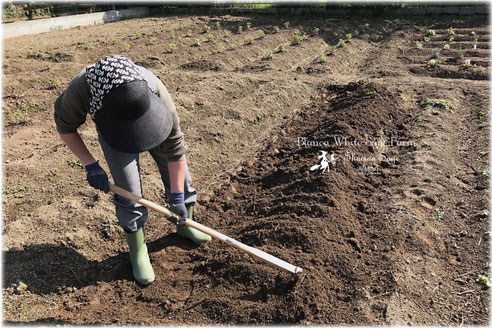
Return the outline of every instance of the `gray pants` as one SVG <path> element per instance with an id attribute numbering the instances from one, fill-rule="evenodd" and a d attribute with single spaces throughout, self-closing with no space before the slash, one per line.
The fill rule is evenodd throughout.
<path id="1" fill-rule="evenodd" d="M 99 141 L 115 184 L 115 185 L 143 198 L 140 176 L 139 154 L 130 154 L 119 152 L 108 145 L 99 134 Z M 148 218 L 148 213 L 147 208 L 120 196 L 115 194 L 114 197 L 114 202 L 116 209 L 116 215 L 119 223 L 126 232 L 136 232 L 144 225 Z M 148 151 L 157 164 L 165 189 L 165 193 L 169 200 L 170 190 L 170 183 L 167 158 L 158 147 Z M 191 187 L 192 180 L 186 163 L 186 172 L 184 186 L 185 205 L 190 205 L 196 203 L 197 194 L 196 190 Z"/>

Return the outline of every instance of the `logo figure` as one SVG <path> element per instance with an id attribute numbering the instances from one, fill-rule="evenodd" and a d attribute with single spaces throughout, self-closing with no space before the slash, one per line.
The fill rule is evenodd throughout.
<path id="1" fill-rule="evenodd" d="M 318 169 L 322 171 L 324 173 L 327 169 L 328 173 L 330 171 L 329 164 L 330 162 L 333 166 L 334 165 L 337 158 L 335 157 L 333 153 L 330 155 L 330 159 L 327 158 L 327 152 L 322 150 L 320 151 L 321 155 L 318 156 L 318 159 L 322 159 L 321 160 L 320 164 L 315 165 L 310 168 L 310 172 Z"/>

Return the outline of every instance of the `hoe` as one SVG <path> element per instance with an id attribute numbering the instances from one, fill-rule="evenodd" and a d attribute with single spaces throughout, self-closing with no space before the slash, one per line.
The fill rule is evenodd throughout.
<path id="1" fill-rule="evenodd" d="M 212 237 L 232 245 L 258 259 L 295 274 L 302 272 L 302 268 L 295 266 L 284 261 L 267 253 L 244 244 L 217 231 L 203 225 L 190 219 L 184 219 L 184 225 L 191 227 L 204 233 Z M 140 204 L 146 207 L 156 211 L 162 214 L 171 222 L 176 224 L 178 216 L 164 207 L 133 194 L 111 183 L 110 186 L 110 190 L 119 195 L 125 198 Z"/>

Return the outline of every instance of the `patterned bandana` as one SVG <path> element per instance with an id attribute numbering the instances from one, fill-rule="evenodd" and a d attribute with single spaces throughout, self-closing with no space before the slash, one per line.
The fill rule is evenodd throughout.
<path id="1" fill-rule="evenodd" d="M 122 84 L 134 81 L 138 81 L 145 80 L 135 64 L 128 58 L 118 55 L 110 55 L 100 60 L 94 64 L 86 68 L 86 76 L 89 87 L 90 93 L 89 111 L 92 119 L 95 120 L 95 115 L 102 107 L 103 98 L 114 88 Z"/>

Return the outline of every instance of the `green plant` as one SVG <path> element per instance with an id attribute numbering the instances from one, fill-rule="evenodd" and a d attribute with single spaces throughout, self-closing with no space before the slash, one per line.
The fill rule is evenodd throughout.
<path id="1" fill-rule="evenodd" d="M 428 107 L 426 106 L 435 107 L 439 107 L 443 109 L 448 110 L 450 109 L 449 103 L 450 102 L 446 100 L 434 99 L 426 98 L 420 103 L 421 107 Z"/>
<path id="2" fill-rule="evenodd" d="M 224 44 L 222 43 L 218 43 L 217 45 L 217 49 L 218 53 L 222 53 L 224 50 Z"/>
<path id="3" fill-rule="evenodd" d="M 318 27 L 314 27 L 313 30 L 313 34 L 318 35 L 320 30 Z"/>
<path id="4" fill-rule="evenodd" d="M 454 35 L 450 35 L 452 36 L 449 36 L 449 42 L 450 42 L 454 41 L 454 37 L 455 39 Z"/>
<path id="5" fill-rule="evenodd" d="M 297 45 L 301 43 L 302 39 L 303 38 L 299 35 L 296 35 L 294 40 L 295 41 L 292 43 Z"/>
<path id="6" fill-rule="evenodd" d="M 287 21 L 285 23 L 284 21 L 284 26 L 285 28 L 289 28 L 290 23 Z"/>
<path id="7" fill-rule="evenodd" d="M 157 38 L 156 37 L 152 37 L 150 40 L 151 45 L 152 44 L 156 42 Z"/>
<path id="8" fill-rule="evenodd" d="M 441 64 L 441 61 L 440 61 L 436 59 L 432 59 L 424 61 L 425 64 L 429 66 L 433 66 Z"/>
<path id="9" fill-rule="evenodd" d="M 437 49 L 433 51 L 432 58 L 439 58 L 440 54 L 440 50 L 438 49 Z"/>
<path id="10" fill-rule="evenodd" d="M 357 37 L 360 33 L 358 29 L 356 29 L 356 31 L 355 29 L 353 33 L 352 33 L 354 37 Z"/>
<path id="11" fill-rule="evenodd" d="M 476 277 L 476 282 L 480 284 L 484 288 L 490 288 L 492 284 L 489 278 L 483 275 L 478 275 L 477 279 Z"/>
<path id="12" fill-rule="evenodd" d="M 466 67 L 472 67 L 473 65 L 471 64 L 471 60 L 467 59 L 468 60 L 464 60 L 464 62 L 463 66 Z"/>
<path id="13" fill-rule="evenodd" d="M 406 95 L 402 92 L 400 95 L 403 101 L 406 102 L 408 101 L 408 99 Z"/>
<path id="14" fill-rule="evenodd" d="M 366 29 L 369 28 L 369 24 L 367 23 L 365 24 L 364 25 L 365 30 Z"/>
<path id="15" fill-rule="evenodd" d="M 27 111 L 27 106 L 21 106 L 21 107 L 14 111 L 13 113 L 15 121 L 18 124 L 26 123 L 28 121 L 25 115 Z"/>
<path id="16" fill-rule="evenodd" d="M 200 46 L 200 42 L 199 38 L 194 38 L 194 41 L 193 46 Z"/>
<path id="17" fill-rule="evenodd" d="M 436 208 L 435 211 L 436 215 L 438 219 L 443 219 L 444 215 L 444 212 L 438 208 Z"/>
<path id="18" fill-rule="evenodd" d="M 274 26 L 274 29 L 275 33 L 279 33 L 280 29 L 278 26 Z"/>
<path id="19" fill-rule="evenodd" d="M 423 45 L 422 42 L 417 41 L 416 44 L 417 49 L 423 49 Z"/>
<path id="20" fill-rule="evenodd" d="M 265 32 L 263 30 L 259 30 L 258 32 L 259 34 L 259 38 L 263 38 L 265 36 Z"/>
<path id="21" fill-rule="evenodd" d="M 113 36 L 111 42 L 113 45 L 117 43 L 117 41 L 116 37 Z"/>
<path id="22" fill-rule="evenodd" d="M 486 169 L 485 168 L 482 172 L 482 175 L 487 178 L 489 177 L 489 171 Z"/>
<path id="23" fill-rule="evenodd" d="M 448 30 L 448 34 L 451 36 L 454 36 L 455 34 L 454 28 L 452 27 L 451 26 Z"/>
<path id="24" fill-rule="evenodd" d="M 350 34 L 346 34 L 346 39 L 349 40 L 352 38 L 352 34 L 348 33 Z"/>
<path id="25" fill-rule="evenodd" d="M 460 47 L 455 51 L 454 56 L 454 58 L 458 59 L 463 58 L 463 51 L 461 47 Z"/>
<path id="26" fill-rule="evenodd" d="M 478 40 L 478 36 L 476 34 L 474 37 L 474 44 L 477 44 Z"/>
<path id="27" fill-rule="evenodd" d="M 49 70 L 52 67 L 53 63 L 49 61 L 43 61 L 43 63 L 42 63 L 45 70 Z"/>
<path id="28" fill-rule="evenodd" d="M 79 159 L 75 159 L 77 160 L 71 160 L 67 161 L 68 165 L 73 168 L 77 167 L 80 168 L 84 168 L 83 164 L 81 163 Z"/>
<path id="29" fill-rule="evenodd" d="M 131 47 L 132 46 L 128 43 L 124 43 L 123 46 L 124 51 L 128 51 Z"/>
<path id="30" fill-rule="evenodd" d="M 186 37 L 191 37 L 192 32 L 191 28 L 190 30 L 187 30 L 186 35 Z"/>
<path id="31" fill-rule="evenodd" d="M 285 44 L 283 43 L 281 43 L 278 48 L 279 53 L 280 52 L 283 52 L 285 49 Z"/>
<path id="32" fill-rule="evenodd" d="M 55 77 L 50 80 L 50 87 L 53 88 L 57 88 L 61 86 L 61 80 L 59 78 Z"/>
<path id="33" fill-rule="evenodd" d="M 173 52 L 176 48 L 176 44 L 172 43 L 170 44 L 169 45 L 170 51 Z"/>
<path id="34" fill-rule="evenodd" d="M 212 41 L 214 39 L 214 35 L 212 34 L 208 34 L 207 37 L 208 41 Z"/>
<path id="35" fill-rule="evenodd" d="M 339 41 L 337 45 L 337 47 L 344 47 L 345 43 L 346 42 L 342 39 L 339 39 Z"/>
<path id="36" fill-rule="evenodd" d="M 250 30 L 251 28 L 251 22 L 247 22 L 246 25 L 247 30 Z"/>
<path id="37" fill-rule="evenodd" d="M 225 37 L 229 37 L 231 34 L 231 32 L 227 30 L 224 32 Z"/>
<path id="38" fill-rule="evenodd" d="M 142 33 L 140 32 L 136 32 L 136 38 L 138 39 L 142 37 Z"/>
<path id="39" fill-rule="evenodd" d="M 330 46 L 329 49 L 329 54 L 332 55 L 334 54 L 336 50 L 336 46 Z"/>
<path id="40" fill-rule="evenodd" d="M 203 33 L 208 33 L 210 31 L 211 27 L 207 25 L 205 25 L 203 31 Z"/>
<path id="41" fill-rule="evenodd" d="M 238 34 L 241 34 L 243 30 L 243 28 L 244 27 L 240 26 L 238 28 Z"/>
<path id="42" fill-rule="evenodd" d="M 83 48 L 86 50 L 93 49 L 94 47 L 93 43 L 88 41 L 89 42 L 85 42 L 83 45 Z"/>
<path id="43" fill-rule="evenodd" d="M 324 53 L 323 52 L 320 56 L 320 60 L 321 62 L 325 62 L 327 58 L 326 54 Z"/>
<path id="44" fill-rule="evenodd" d="M 443 47 L 444 50 L 449 50 L 450 49 L 450 45 L 449 44 L 445 44 Z"/>
<path id="45" fill-rule="evenodd" d="M 482 109 L 479 113 L 479 120 L 482 121 L 485 119 L 486 112 L 483 110 Z"/>
<path id="46" fill-rule="evenodd" d="M 266 54 L 266 58 L 268 59 L 272 59 L 273 57 L 273 51 L 269 49 L 270 50 L 267 50 Z"/>
<path id="47" fill-rule="evenodd" d="M 366 95 L 376 95 L 377 93 L 377 91 L 375 90 L 371 91 L 366 92 Z"/>
<path id="48" fill-rule="evenodd" d="M 430 37 L 424 37 L 424 42 L 428 42 L 432 39 Z"/>
<path id="49" fill-rule="evenodd" d="M 489 215 L 489 211 L 486 209 L 483 210 L 478 214 L 479 218 L 483 220 L 484 219 L 488 217 Z"/>
<path id="50" fill-rule="evenodd" d="M 479 150 L 479 155 L 482 157 L 488 154 L 488 151 L 482 150 L 480 152 Z"/>
<path id="51" fill-rule="evenodd" d="M 437 33 L 433 30 L 428 30 L 425 35 L 428 37 L 434 37 L 436 34 Z"/>
<path id="52" fill-rule="evenodd" d="M 174 30 L 170 32 L 170 38 L 173 39 L 175 38 L 175 34 Z"/>
<path id="53" fill-rule="evenodd" d="M 218 21 L 217 20 L 216 24 L 215 24 L 217 29 L 219 29 L 221 26 L 220 22 Z"/>
<path id="54" fill-rule="evenodd" d="M 9 61 L 5 59 L 2 61 L 2 66 L 6 68 L 7 67 L 9 66 Z"/>

